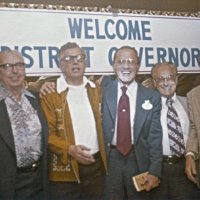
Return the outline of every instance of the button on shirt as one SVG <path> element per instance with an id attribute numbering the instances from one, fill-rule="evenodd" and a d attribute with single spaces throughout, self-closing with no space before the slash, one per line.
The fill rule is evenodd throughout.
<path id="1" fill-rule="evenodd" d="M 185 110 L 180 102 L 176 96 L 175 94 L 172 98 L 174 101 L 173 105 L 176 110 L 177 114 L 178 114 L 181 125 L 181 129 L 182 128 L 185 145 L 187 141 L 189 132 L 189 119 L 187 114 Z M 171 153 L 169 143 L 168 131 L 167 124 L 167 114 L 168 108 L 166 104 L 166 99 L 168 98 L 162 97 L 162 104 L 161 117 L 161 121 L 163 133 L 163 155 L 171 155 Z"/>

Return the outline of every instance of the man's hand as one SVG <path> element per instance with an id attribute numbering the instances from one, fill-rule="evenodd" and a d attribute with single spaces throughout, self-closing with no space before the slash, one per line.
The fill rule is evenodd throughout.
<path id="1" fill-rule="evenodd" d="M 90 149 L 83 145 L 70 145 L 68 150 L 68 154 L 70 155 L 76 159 L 78 163 L 82 164 L 87 165 L 94 163 L 95 161 L 94 157 L 89 153 Z"/>
<path id="2" fill-rule="evenodd" d="M 45 83 L 41 86 L 40 91 L 40 95 L 39 93 L 40 97 L 41 98 L 45 97 L 44 96 L 53 92 L 55 92 L 56 85 L 55 82 L 43 82 Z"/>
<path id="3" fill-rule="evenodd" d="M 196 184 L 196 176 L 197 172 L 196 171 L 196 167 L 195 162 L 192 156 L 193 155 L 187 155 L 186 158 L 186 162 L 185 171 L 187 175 L 188 179 Z"/>
<path id="4" fill-rule="evenodd" d="M 150 174 L 147 174 L 144 179 L 144 180 L 146 191 L 149 191 L 156 187 L 160 184 L 160 179 L 157 177 Z"/>

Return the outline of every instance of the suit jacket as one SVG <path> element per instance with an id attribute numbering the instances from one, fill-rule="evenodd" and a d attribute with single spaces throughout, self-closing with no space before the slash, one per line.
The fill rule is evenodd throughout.
<path id="1" fill-rule="evenodd" d="M 197 161 L 197 171 L 199 175 L 200 173 L 200 158 L 199 160 L 200 154 L 200 85 L 192 90 L 187 94 L 188 104 L 189 109 L 190 125 L 190 130 L 189 137 L 187 143 L 186 152 L 192 152 L 195 154 L 195 158 Z M 198 181 L 198 185 L 200 188 L 200 175 Z"/>
<path id="2" fill-rule="evenodd" d="M 15 183 L 17 164 L 16 157 L 14 140 L 11 126 L 6 106 L 4 100 L 0 101 L 0 199 L 14 199 Z M 44 189 L 44 195 L 46 195 L 47 185 L 47 166 L 46 162 L 47 154 L 47 138 L 48 130 L 46 121 L 42 112 L 41 111 L 37 98 L 32 98 L 34 97 L 27 96 L 30 102 L 34 109 L 36 109 L 42 126 L 42 139 L 43 143 L 42 150 L 43 153 L 41 161 L 43 170 L 43 176 L 41 182 L 42 180 L 45 191 Z"/>
<path id="3" fill-rule="evenodd" d="M 149 171 L 150 174 L 160 177 L 161 175 L 162 151 L 162 130 L 160 122 L 161 100 L 160 94 L 154 90 L 145 88 L 145 87 L 138 83 L 138 87 L 136 105 L 136 110 L 135 115 L 133 135 L 134 141 L 134 147 L 139 168 L 140 172 Z M 102 85 L 102 92 L 103 96 L 102 103 L 102 114 L 103 128 L 105 140 L 107 155 L 109 156 L 110 147 L 115 129 L 115 125 L 117 106 L 117 91 L 118 79 L 110 77 L 103 80 Z M 149 103 L 152 104 L 152 109 L 149 110 L 142 107 L 147 100 L 149 100 Z"/>

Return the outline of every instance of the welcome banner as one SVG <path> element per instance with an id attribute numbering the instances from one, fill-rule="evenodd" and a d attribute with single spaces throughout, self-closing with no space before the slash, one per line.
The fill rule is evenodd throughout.
<path id="1" fill-rule="evenodd" d="M 112 68 L 112 61 L 113 55 L 116 49 L 124 45 L 129 45 L 135 47 L 138 51 L 140 62 L 140 73 L 149 73 L 153 64 L 164 60 L 174 62 L 178 67 L 179 72 L 184 73 L 192 73 L 199 72 L 198 60 L 200 57 L 200 18 L 194 17 L 169 16 L 132 14 L 118 14 L 95 12 L 72 11 L 16 8 L 0 8 L 0 49 L 1 51 L 7 48 L 15 49 L 21 52 L 25 59 L 27 66 L 26 72 L 28 76 L 49 75 L 56 75 L 60 73 L 57 55 L 60 46 L 68 42 L 76 42 L 85 49 L 87 56 L 88 63 L 86 72 L 89 74 L 108 74 L 113 73 Z"/>

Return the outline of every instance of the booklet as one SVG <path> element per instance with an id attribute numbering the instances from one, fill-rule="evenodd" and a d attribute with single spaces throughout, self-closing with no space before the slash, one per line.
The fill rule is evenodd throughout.
<path id="1" fill-rule="evenodd" d="M 149 172 L 145 172 L 143 173 L 142 173 L 132 177 L 133 182 L 135 187 L 138 192 L 145 190 L 145 184 L 143 184 L 144 182 L 144 178 L 148 173 Z"/>

